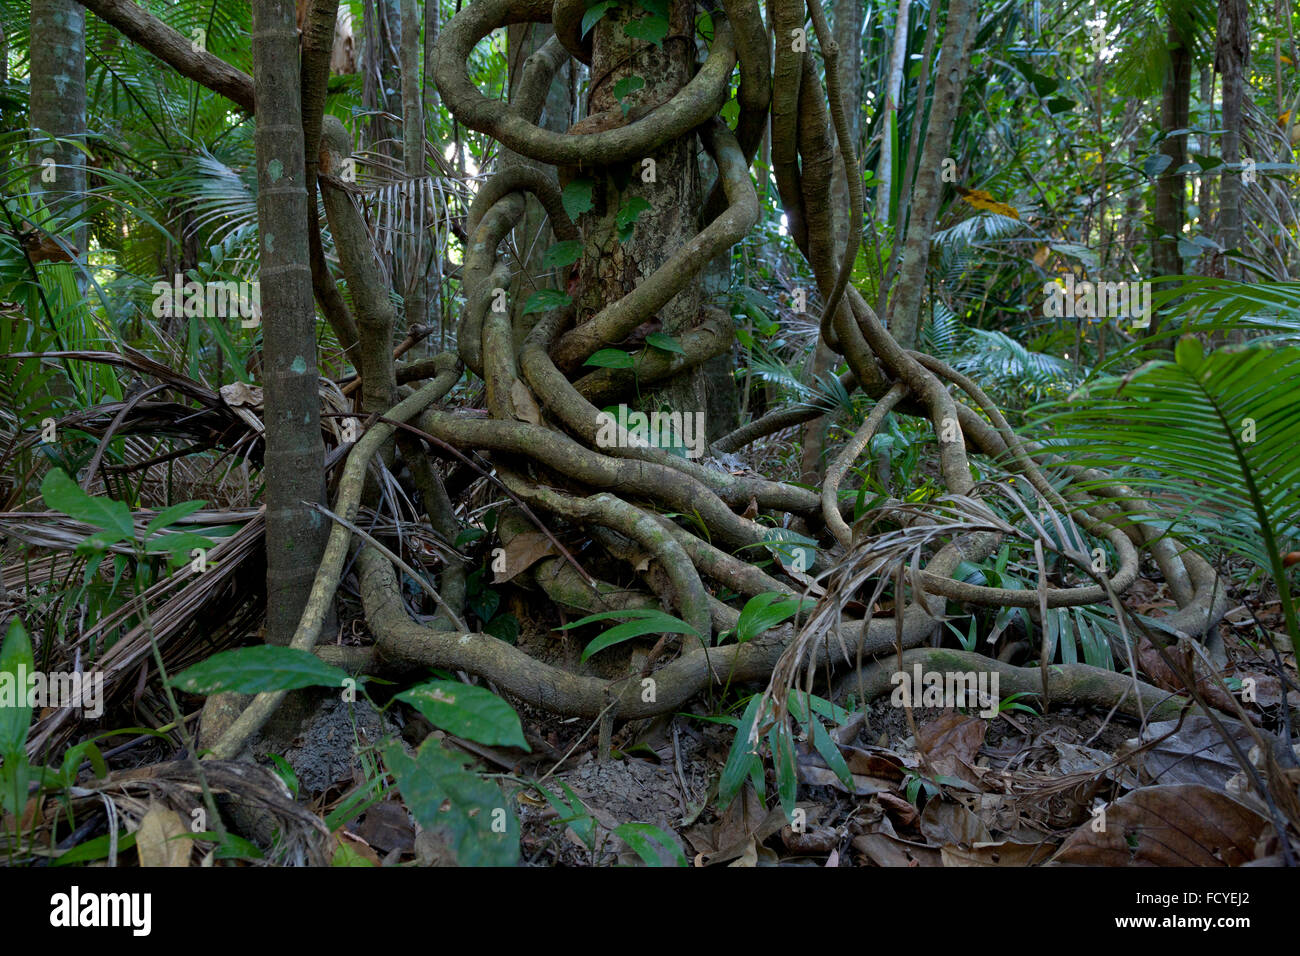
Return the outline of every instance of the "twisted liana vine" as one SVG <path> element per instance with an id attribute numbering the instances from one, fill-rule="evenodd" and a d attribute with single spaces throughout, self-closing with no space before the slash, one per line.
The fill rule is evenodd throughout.
<path id="1" fill-rule="evenodd" d="M 1204 560 L 1151 532 L 1142 498 L 1117 484 L 1088 494 L 1049 480 L 1046 471 L 1063 467 L 1048 450 L 1022 442 L 977 383 L 912 347 L 939 186 L 939 159 L 946 149 L 976 27 L 968 2 L 953 2 L 942 40 L 926 45 L 939 64 L 900 277 L 883 320 L 850 281 L 863 214 L 862 186 L 824 15 L 814 0 L 771 0 L 766 27 L 756 0 L 722 0 L 707 53 L 681 88 L 657 101 L 605 112 L 564 133 L 538 125 L 546 92 L 565 58 L 590 64 L 600 51 L 601 27 L 583 36 L 584 0 L 473 0 L 444 26 L 437 41 L 436 81 L 454 118 L 507 148 L 469 210 L 457 354 L 395 374 L 391 348 L 391 316 L 348 196 L 329 172 L 347 146 L 338 127 L 326 123 L 319 174 L 333 236 L 363 245 L 341 252 L 340 263 L 354 300 L 364 413 L 384 416 L 350 452 L 333 511 L 351 522 L 365 493 L 365 475 L 405 422 L 397 448 L 413 467 L 432 526 L 450 538 L 457 524 L 434 457 L 481 461 L 518 506 L 503 513 L 498 530 L 504 547 L 537 517 L 583 531 L 643 586 L 628 588 L 591 575 L 568 554 L 547 556 L 519 576 L 565 608 L 584 613 L 647 606 L 670 608 L 696 631 L 653 662 L 654 695 L 644 694 L 642 670 L 612 680 L 568 672 L 490 635 L 453 627 L 465 599 L 464 569 L 448 567 L 439 588 L 450 613 L 421 624 L 407 610 L 392 560 L 364 542 L 356 560 L 364 611 L 377 642 L 357 666 L 434 666 L 476 674 L 522 701 L 562 714 L 627 719 L 666 713 L 723 680 L 791 682 L 802 667 L 830 666 L 919 647 L 933 636 L 949 600 L 973 607 L 1059 608 L 1106 601 L 1138 579 L 1141 549 L 1149 547 L 1180 606 L 1169 626 L 1192 637 L 1203 636 L 1223 612 L 1223 589 Z M 753 229 L 761 213 L 749 166 L 765 131 L 771 136 L 772 169 L 791 235 L 810 266 L 823 302 L 819 337 L 849 366 L 840 383 L 867 396 L 874 409 L 831 464 L 821 491 L 734 473 L 711 460 L 678 457 L 621 432 L 613 446 L 601 441 L 600 407 L 690 374 L 732 346 L 731 316 L 705 305 L 671 352 L 640 351 L 635 370 L 586 366 L 596 351 L 620 347 Z M 1119 564 L 1101 583 L 1027 591 L 979 586 L 953 578 L 962 561 L 979 562 L 996 551 L 1005 533 L 995 521 L 934 538 L 915 574 L 879 562 L 875 574 L 896 576 L 895 612 L 855 616 L 836 576 L 805 627 L 780 626 L 746 643 L 715 645 L 713 635 L 735 628 L 738 612 L 712 595 L 718 586 L 741 594 L 806 592 L 810 577 L 845 562 L 867 568 L 875 539 L 865 523 L 854 524 L 840 486 L 890 411 L 925 418 L 938 438 L 940 476 L 950 495 L 978 502 L 985 491 L 972 479 L 971 453 L 986 456 L 1020 477 L 1042 505 L 1072 516 L 1084 533 L 1112 545 Z M 676 142 L 696 143 L 717 167 L 698 232 L 624 293 L 591 310 L 570 302 L 539 313 L 500 303 L 513 271 L 502 249 L 533 195 L 559 240 L 587 240 L 602 209 L 574 220 L 565 210 L 561 183 L 630 166 Z M 493 30 L 517 23 L 552 23 L 555 34 L 525 63 L 509 103 L 485 97 L 466 73 L 472 52 Z M 311 648 L 338 583 L 351 533 L 336 522 L 294 646 Z M 807 569 L 780 560 L 765 570 L 743 559 L 795 523 L 824 545 Z M 811 406 L 777 410 L 712 442 L 714 453 L 737 452 L 758 438 L 822 414 Z M 1112 704 L 1135 685 L 1117 674 L 1096 682 L 1072 670 L 1052 690 Z M 234 756 L 274 708 L 277 695 L 261 695 L 217 744 L 216 756 Z M 486 411 L 439 407 L 463 367 L 486 385 Z M 834 176 L 848 177 L 852 231 L 845 249 L 834 248 L 830 203 Z M 739 111 L 734 131 L 719 116 L 738 67 Z M 825 61 L 826 91 L 807 41 L 809 17 Z M 1169 707 L 1145 684 L 1138 694 L 1153 709 Z M 436 376 L 410 392 L 422 373 Z"/>

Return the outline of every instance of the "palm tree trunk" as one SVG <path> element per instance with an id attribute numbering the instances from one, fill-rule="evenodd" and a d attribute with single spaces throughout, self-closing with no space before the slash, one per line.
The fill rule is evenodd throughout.
<path id="1" fill-rule="evenodd" d="M 43 193 L 49 202 L 61 198 L 59 211 L 63 219 L 77 218 L 83 213 L 86 180 L 84 156 L 75 146 L 52 143 L 47 137 L 84 138 L 86 130 L 85 37 L 84 8 L 73 0 L 33 0 L 31 10 L 30 125 L 44 134 L 33 144 L 31 160 L 35 167 L 33 178 L 34 191 Z M 87 231 L 84 221 L 79 223 L 67 238 L 83 255 L 86 251 Z"/>
<path id="2" fill-rule="evenodd" d="M 420 15 L 415 0 L 401 0 L 402 37 L 400 50 L 401 60 L 404 171 L 408 179 L 406 196 L 410 206 L 409 211 L 407 237 L 401 263 L 404 282 L 404 313 L 407 326 L 423 325 L 426 320 L 425 263 L 428 245 L 424 182 L 426 174 L 423 102 L 419 67 Z"/>
<path id="3" fill-rule="evenodd" d="M 1179 171 L 1187 162 L 1186 133 L 1167 137 L 1161 142 L 1161 153 L 1169 157 L 1170 161 L 1157 179 L 1154 220 L 1153 265 L 1157 275 L 1178 275 L 1182 270 L 1177 241 L 1182 233 L 1185 215 L 1186 175 Z M 1192 60 L 1190 50 L 1175 26 L 1171 25 L 1168 34 L 1170 64 L 1161 104 L 1161 128 L 1166 132 L 1188 128 Z"/>
<path id="4" fill-rule="evenodd" d="M 321 516 L 306 504 L 323 500 L 324 451 L 320 428 L 315 324 L 307 228 L 307 200 L 294 0 L 253 0 L 253 51 L 256 104 L 256 147 L 265 391 L 266 453 L 267 640 L 273 644 L 288 644 L 295 630 L 322 555 L 327 528 Z"/>
<path id="5" fill-rule="evenodd" d="M 1218 11 L 1216 66 L 1222 77 L 1222 158 L 1227 167 L 1241 161 L 1241 138 L 1245 71 L 1249 60 L 1248 13 L 1245 0 L 1220 0 Z M 1218 240 L 1227 250 L 1238 249 L 1242 242 L 1241 177 L 1237 171 L 1225 171 L 1220 181 L 1220 210 Z M 1234 263 L 1227 263 L 1225 273 L 1230 278 L 1240 278 L 1241 268 Z"/>

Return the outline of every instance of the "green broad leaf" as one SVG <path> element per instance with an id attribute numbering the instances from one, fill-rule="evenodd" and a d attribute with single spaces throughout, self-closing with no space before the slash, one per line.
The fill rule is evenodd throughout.
<path id="1" fill-rule="evenodd" d="M 553 629 L 559 631 L 564 631 L 584 626 L 588 624 L 606 620 L 628 620 L 648 617 L 665 613 L 656 609 L 648 608 L 627 608 L 592 614 Z"/>
<path id="2" fill-rule="evenodd" d="M 583 243 L 579 240 L 567 240 L 555 244 L 548 248 L 542 259 L 542 267 L 547 268 L 553 268 L 569 266 L 577 262 L 581 257 L 583 250 Z"/>
<path id="3" fill-rule="evenodd" d="M 651 16 L 631 21 L 624 26 L 624 33 L 629 37 L 651 43 L 658 47 L 662 47 L 662 43 L 668 34 L 669 23 L 666 17 L 658 15 Z"/>
<path id="4" fill-rule="evenodd" d="M 525 315 L 542 312 L 546 312 L 566 307 L 572 303 L 572 296 L 558 290 L 550 289 L 541 289 L 532 293 L 525 302 L 523 313 Z"/>
<path id="5" fill-rule="evenodd" d="M 624 242 L 631 238 L 634 227 L 642 213 L 651 208 L 650 203 L 642 197 L 632 196 L 625 201 L 616 214 L 616 225 L 620 241 Z"/>
<path id="6" fill-rule="evenodd" d="M 382 751 L 385 766 L 393 775 L 406 806 L 424 829 L 440 831 L 455 854 L 459 866 L 515 866 L 519 858 L 519 823 L 499 786 L 465 770 L 460 759 L 441 747 L 437 740 L 428 739 L 413 758 L 407 755 L 400 744 L 391 744 Z"/>
<path id="7" fill-rule="evenodd" d="M 227 833 L 224 842 L 216 850 L 214 857 L 220 859 L 231 859 L 260 860 L 265 859 L 265 854 L 257 845 L 246 839 L 235 834 Z M 218 835 L 213 833 L 194 834 L 195 838 L 218 840 Z"/>
<path id="8" fill-rule="evenodd" d="M 804 705 L 809 704 L 813 712 L 827 718 L 837 724 L 842 724 L 848 721 L 852 716 L 850 712 L 819 696 L 807 694 L 796 689 L 791 689 L 788 698 L 788 704 L 792 713 L 802 714 Z"/>
<path id="9" fill-rule="evenodd" d="M 34 775 L 41 772 L 30 764 L 24 751 L 7 755 L 0 765 L 0 815 L 17 815 L 23 812 L 28 802 L 30 790 L 30 783 Z"/>
<path id="10" fill-rule="evenodd" d="M 606 368 L 625 369 L 635 367 L 635 359 L 629 353 L 616 349 L 603 349 L 596 352 L 585 361 L 583 365 Z"/>
<path id="11" fill-rule="evenodd" d="M 765 315 L 779 314 L 781 306 L 768 295 L 748 285 L 742 285 L 737 288 L 736 293 L 738 297 L 744 304 Z"/>
<path id="12" fill-rule="evenodd" d="M 145 534 L 151 534 L 169 526 L 203 508 L 207 502 L 202 500 L 195 500 L 176 504 L 160 511 L 146 526 Z"/>
<path id="13" fill-rule="evenodd" d="M 734 130 L 739 118 L 740 107 L 738 102 L 735 98 L 731 98 L 721 109 L 720 114 L 724 121 Z"/>
<path id="14" fill-rule="evenodd" d="M 110 855 L 110 834 L 104 834 L 77 845 L 51 861 L 51 865 L 56 867 L 105 859 Z M 135 846 L 136 834 L 123 832 L 118 835 L 116 845 L 119 856 Z"/>
<path id="15" fill-rule="evenodd" d="M 637 0 L 637 5 L 646 12 L 667 18 L 669 14 L 669 7 L 668 0 Z"/>
<path id="16" fill-rule="evenodd" d="M 330 867 L 341 867 L 345 868 L 358 867 L 375 867 L 374 863 L 364 857 L 354 848 L 344 841 L 339 842 L 330 863 Z"/>
<path id="17" fill-rule="evenodd" d="M 454 542 L 454 547 L 458 548 L 484 537 L 487 532 L 480 528 L 472 527 L 468 527 L 459 532 Z"/>
<path id="18" fill-rule="evenodd" d="M 435 726 L 457 736 L 486 745 L 516 746 L 526 751 L 530 749 L 525 740 L 518 715 L 508 703 L 485 688 L 457 682 L 433 680 L 396 695 L 396 699 L 411 705 Z"/>
<path id="19" fill-rule="evenodd" d="M 647 335 L 645 340 L 647 344 L 662 351 L 679 354 L 685 354 L 685 349 L 676 339 L 662 332 L 656 332 Z"/>
<path id="20" fill-rule="evenodd" d="M 486 589 L 470 597 L 466 602 L 469 609 L 483 621 L 489 621 L 493 619 L 500 605 L 500 595 L 496 590 Z"/>
<path id="21" fill-rule="evenodd" d="M 1048 242 L 1049 246 L 1053 251 L 1078 261 L 1091 271 L 1096 270 L 1099 266 L 1099 258 L 1097 253 L 1086 246 L 1074 243 L 1054 242 Z"/>
<path id="22" fill-rule="evenodd" d="M 1047 108 L 1049 112 L 1054 115 L 1072 110 L 1077 104 L 1075 100 L 1067 97 L 1053 97 L 1047 101 Z"/>
<path id="23" fill-rule="evenodd" d="M 1037 74 L 1031 78 L 1031 80 L 1039 97 L 1048 97 L 1058 89 L 1060 85 L 1059 81 L 1053 78 L 1041 74 Z"/>
<path id="24" fill-rule="evenodd" d="M 800 610 L 801 604 L 805 610 L 814 606 L 816 602 L 811 599 L 790 598 L 778 592 L 766 592 L 755 596 L 748 601 L 740 614 L 736 627 L 737 643 L 748 642 L 793 616 Z"/>
<path id="25" fill-rule="evenodd" d="M 520 631 L 519 619 L 512 614 L 506 613 L 494 616 L 484 627 L 484 632 L 505 642 L 512 645 L 517 642 Z"/>
<path id="26" fill-rule="evenodd" d="M 815 564 L 817 551 L 816 540 L 783 528 L 773 528 L 767 532 L 764 544 L 781 565 L 789 570 L 799 573 L 809 573 Z"/>
<path id="27" fill-rule="evenodd" d="M 1160 175 L 1172 163 L 1172 159 L 1169 155 L 1162 153 L 1157 153 L 1148 157 L 1143 163 L 1143 171 L 1147 178 L 1152 179 Z"/>
<path id="28" fill-rule="evenodd" d="M 0 648 L 0 755 L 7 761 L 22 756 L 31 720 L 32 708 L 28 703 L 27 678 L 33 674 L 35 668 L 33 650 L 27 633 L 21 621 L 15 616 Z"/>
<path id="29" fill-rule="evenodd" d="M 49 508 L 101 529 L 113 536 L 112 542 L 134 538 L 134 528 L 129 507 L 124 503 L 107 497 L 93 496 L 86 493 L 63 470 L 55 469 L 46 474 L 41 486 L 42 497 Z"/>
<path id="30" fill-rule="evenodd" d="M 150 553 L 157 552 L 168 552 L 174 554 L 180 554 L 187 557 L 193 549 L 211 549 L 215 543 L 208 537 L 188 532 L 178 532 L 157 535 L 145 542 L 145 550 Z"/>
<path id="31" fill-rule="evenodd" d="M 776 775 L 778 795 L 783 809 L 788 820 L 793 818 L 797 789 L 796 760 L 794 750 L 794 743 L 789 725 L 785 722 L 779 722 L 773 726 L 768 735 L 769 742 L 771 746 L 773 764 Z"/>
<path id="32" fill-rule="evenodd" d="M 599 651 L 619 643 L 648 634 L 667 633 L 700 636 L 693 627 L 680 619 L 661 611 L 650 609 L 637 609 L 638 613 L 636 617 L 609 629 L 589 643 L 580 657 L 583 662 Z"/>
<path id="33" fill-rule="evenodd" d="M 641 76 L 633 74 L 623 77 L 614 84 L 613 93 L 619 103 L 623 113 L 626 117 L 630 109 L 630 104 L 623 101 L 632 93 L 645 87 L 645 80 Z"/>
<path id="34" fill-rule="evenodd" d="M 220 652 L 172 677 L 169 682 L 172 686 L 188 693 L 205 694 L 232 692 L 248 694 L 296 689 L 312 686 L 341 687 L 351 676 L 339 668 L 328 664 L 310 652 L 288 647 L 264 645 Z"/>
<path id="35" fill-rule="evenodd" d="M 580 215 L 589 211 L 593 208 L 593 197 L 594 183 L 591 179 L 583 177 L 571 180 L 564 188 L 561 196 L 563 208 L 570 217 L 576 221 Z"/>
<path id="36" fill-rule="evenodd" d="M 751 698 L 738 724 L 735 737 L 718 784 L 718 805 L 720 810 L 725 810 L 735 797 L 755 766 L 761 767 L 761 760 L 756 752 L 757 742 L 751 744 L 749 738 L 759 716 L 760 694 L 755 694 Z"/>
<path id="37" fill-rule="evenodd" d="M 581 34 L 583 38 L 607 12 L 618 5 L 617 0 L 602 0 L 586 10 L 581 20 Z"/>
<path id="38" fill-rule="evenodd" d="M 756 759 L 749 765 L 749 774 L 748 778 L 752 786 L 759 797 L 762 804 L 766 805 L 767 800 L 766 793 L 766 779 L 761 760 Z"/>
<path id="39" fill-rule="evenodd" d="M 98 531 L 88 536 L 78 543 L 74 553 L 81 557 L 85 557 L 92 561 L 101 562 L 108 552 L 111 546 L 118 544 L 123 540 L 117 531 Z M 90 581 L 89 576 L 85 580 Z"/>
<path id="40" fill-rule="evenodd" d="M 627 843 L 648 866 L 656 867 L 667 865 L 682 867 L 688 864 L 679 842 L 675 836 L 654 825 L 642 823 L 625 823 L 614 828 L 613 832 Z"/>
<path id="41" fill-rule="evenodd" d="M 854 784 L 851 771 L 843 755 L 829 733 L 817 720 L 812 720 L 809 725 L 814 746 L 828 766 L 849 791 L 854 791 Z"/>

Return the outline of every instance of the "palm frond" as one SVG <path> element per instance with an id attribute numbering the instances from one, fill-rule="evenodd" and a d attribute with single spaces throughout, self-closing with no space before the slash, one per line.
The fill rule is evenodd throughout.
<path id="1" fill-rule="evenodd" d="M 1044 353 L 1032 351 L 1006 334 L 992 330 L 972 329 L 954 364 L 959 370 L 973 374 L 1002 387 L 1023 389 L 1034 395 L 1043 396 L 1073 385 L 1075 372 L 1070 362 Z"/>
<path id="2" fill-rule="evenodd" d="M 1197 339 L 1188 337 L 1179 342 L 1174 360 L 1153 360 L 1123 378 L 1100 379 L 1049 418 L 1059 448 L 1073 465 L 1117 472 L 1130 487 L 1157 495 L 1182 513 L 1180 523 L 1186 529 L 1273 572 L 1294 637 L 1295 620 L 1281 558 L 1300 533 L 1300 389 L 1300 348 L 1256 346 L 1221 348 L 1205 356 Z"/>

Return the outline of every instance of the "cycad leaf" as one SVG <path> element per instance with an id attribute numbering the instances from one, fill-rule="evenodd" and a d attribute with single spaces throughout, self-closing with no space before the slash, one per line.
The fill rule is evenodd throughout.
<path id="1" fill-rule="evenodd" d="M 1124 481 L 1132 487 L 1159 495 L 1183 513 L 1182 522 L 1213 542 L 1252 559 L 1263 568 L 1270 568 L 1279 552 L 1279 538 L 1293 533 L 1300 516 L 1300 413 L 1300 348 L 1253 345 L 1239 348 L 1220 348 L 1206 355 L 1189 339 L 1180 344 L 1173 360 L 1151 361 L 1125 377 L 1099 380 L 1050 419 L 1072 465 L 1126 471 Z"/>

